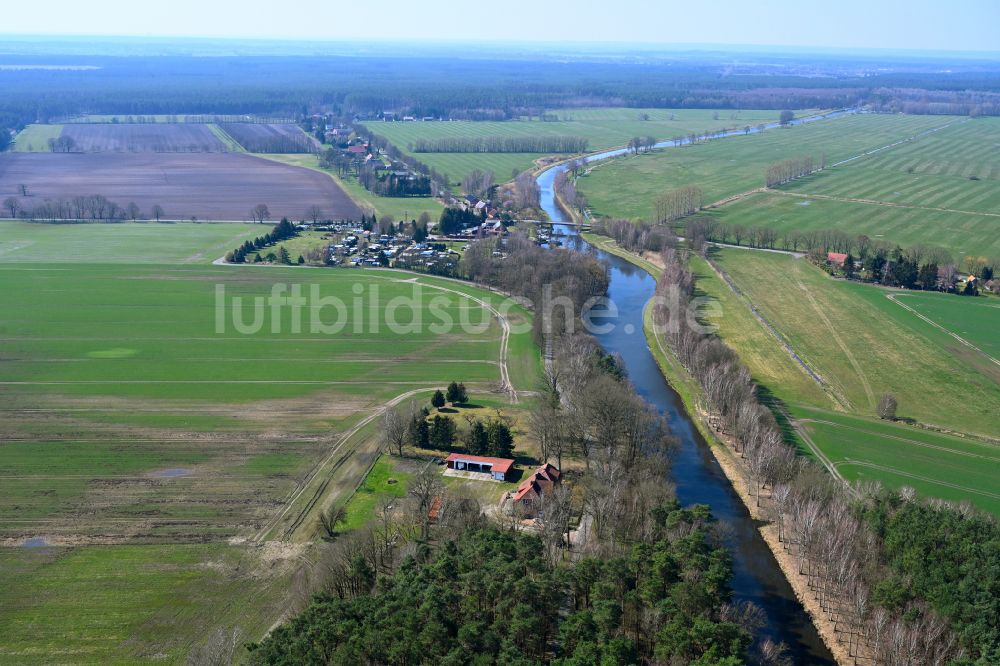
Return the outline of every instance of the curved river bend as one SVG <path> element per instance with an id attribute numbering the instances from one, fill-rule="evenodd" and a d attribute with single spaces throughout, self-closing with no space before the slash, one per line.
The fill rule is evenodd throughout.
<path id="1" fill-rule="evenodd" d="M 835 662 L 757 529 L 753 520 L 687 413 L 679 397 L 666 381 L 648 347 L 643 330 L 643 309 L 654 293 L 655 281 L 649 274 L 623 259 L 596 249 L 581 239 L 573 227 L 561 225 L 569 220 L 555 202 L 553 187 L 555 174 L 567 166 L 558 165 L 541 173 L 537 178 L 541 191 L 541 205 L 554 224 L 553 233 L 574 236 L 577 247 L 586 247 L 608 266 L 610 277 L 609 295 L 620 313 L 611 332 L 595 336 L 607 352 L 621 354 L 630 379 L 639 394 L 665 416 L 679 445 L 672 461 L 672 473 L 679 501 L 685 504 L 701 503 L 709 505 L 714 515 L 727 526 L 725 542 L 733 556 L 734 574 L 732 584 L 735 600 L 752 602 L 762 608 L 766 616 L 764 632 L 774 640 L 786 643 L 794 664 L 834 666 Z M 625 150 L 616 150 L 587 157 L 591 161 L 624 154 Z M 658 146 L 673 146 L 674 142 L 663 142 Z"/>

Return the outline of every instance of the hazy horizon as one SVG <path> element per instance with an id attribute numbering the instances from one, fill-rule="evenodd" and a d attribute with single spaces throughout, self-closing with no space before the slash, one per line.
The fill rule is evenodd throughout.
<path id="1" fill-rule="evenodd" d="M 521 45 L 540 44 L 631 46 L 638 49 L 773 48 L 976 53 L 1000 53 L 995 27 L 1000 24 L 1000 4 L 992 0 L 960 0 L 948 6 L 935 0 L 914 0 L 901 11 L 898 5 L 873 3 L 868 0 L 845 0 L 830 6 L 800 6 L 764 0 L 751 8 L 734 0 L 719 0 L 708 7 L 672 0 L 652 6 L 642 0 L 621 0 L 613 5 L 583 6 L 560 0 L 544 4 L 520 0 L 509 0 L 499 11 L 493 6 L 456 7 L 446 0 L 426 0 L 422 3 L 385 2 L 378 5 L 336 5 L 305 2 L 292 11 L 275 12 L 273 6 L 257 0 L 206 3 L 188 0 L 138 8 L 121 0 L 95 0 L 89 3 L 54 0 L 46 5 L 43 21 L 36 6 L 16 5 L 6 9 L 1 35 L 8 37 L 146 38 L 320 42 L 410 42 L 456 44 L 475 42 Z"/>

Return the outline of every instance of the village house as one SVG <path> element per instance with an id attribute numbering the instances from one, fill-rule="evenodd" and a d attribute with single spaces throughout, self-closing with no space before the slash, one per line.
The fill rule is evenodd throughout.
<path id="1" fill-rule="evenodd" d="M 521 483 L 511 497 L 512 508 L 524 515 L 533 515 L 537 512 L 542 496 L 560 484 L 562 475 L 559 469 L 550 464 L 545 463 Z"/>
<path id="2" fill-rule="evenodd" d="M 838 268 L 843 268 L 843 267 L 848 255 L 844 253 L 828 252 L 827 255 L 827 262 L 832 266 Z"/>

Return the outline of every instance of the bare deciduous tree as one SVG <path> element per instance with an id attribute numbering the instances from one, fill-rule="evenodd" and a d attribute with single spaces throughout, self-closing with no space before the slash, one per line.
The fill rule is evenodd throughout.
<path id="1" fill-rule="evenodd" d="M 895 396 L 891 393 L 886 393 L 881 396 L 877 406 L 877 413 L 880 419 L 894 421 L 896 418 L 896 412 L 898 404 Z"/>
<path id="2" fill-rule="evenodd" d="M 254 207 L 251 212 L 252 220 L 259 223 L 262 223 L 270 218 L 270 212 L 266 204 L 261 203 Z"/>

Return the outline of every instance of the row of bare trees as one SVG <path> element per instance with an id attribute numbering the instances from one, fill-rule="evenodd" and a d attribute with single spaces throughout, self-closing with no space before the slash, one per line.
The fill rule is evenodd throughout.
<path id="1" fill-rule="evenodd" d="M 766 176 L 765 181 L 766 187 L 774 187 L 811 174 L 815 170 L 814 165 L 814 159 L 810 156 L 802 156 L 804 157 L 786 159 L 769 165 L 766 171 Z"/>
<path id="2" fill-rule="evenodd" d="M 102 195 L 83 195 L 65 199 L 47 199 L 28 208 L 19 197 L 9 197 L 3 200 L 3 210 L 13 219 L 26 219 L 34 221 L 92 221 L 115 222 L 130 220 L 134 221 L 148 219 L 159 221 L 166 215 L 161 205 L 154 205 L 150 211 L 149 219 L 135 201 L 123 206 Z"/>
<path id="3" fill-rule="evenodd" d="M 677 237 L 668 226 L 657 225 L 642 221 L 633 222 L 626 220 L 606 218 L 600 218 L 592 223 L 592 232 L 613 238 L 623 249 L 639 253 L 646 251 L 659 252 L 676 244 Z"/>
<path id="4" fill-rule="evenodd" d="M 637 154 L 641 152 L 649 152 L 654 148 L 657 143 L 657 139 L 652 136 L 637 137 L 639 136 L 631 138 L 627 145 L 627 149 L 634 154 Z"/>
<path id="5" fill-rule="evenodd" d="M 432 139 L 418 139 L 409 146 L 410 150 L 417 153 L 577 153 L 586 151 L 588 143 L 586 138 L 569 135 L 557 135 L 553 136 L 491 136 L 469 137 L 447 137 Z"/>
<path id="6" fill-rule="evenodd" d="M 587 199 L 576 187 L 575 180 L 568 175 L 566 171 L 561 170 L 555 175 L 553 187 L 556 193 L 563 204 L 571 209 L 582 213 L 586 210 L 587 204 Z M 579 172 L 584 163 L 581 161 L 575 161 L 571 163 L 571 171 Z"/>
<path id="7" fill-rule="evenodd" d="M 701 209 L 704 204 L 704 193 L 701 187 L 696 185 L 687 185 L 670 190 L 657 197 L 655 204 L 655 221 L 659 223 L 669 222 L 694 213 Z"/>
<path id="8" fill-rule="evenodd" d="M 892 666 L 911 664 L 944 665 L 961 654 L 954 632 L 926 602 L 917 599 L 899 609 L 876 603 L 876 588 L 888 575 L 882 543 L 852 507 L 854 490 L 838 482 L 815 464 L 798 455 L 785 441 L 772 411 L 760 402 L 749 370 L 723 341 L 690 325 L 685 315 L 695 288 L 684 253 L 670 248 L 662 253 L 665 269 L 658 285 L 653 314 L 658 333 L 701 386 L 710 424 L 729 443 L 740 460 L 748 492 L 776 525 L 779 539 L 805 577 L 817 604 L 855 661 Z M 679 294 L 680 306 L 668 304 L 675 303 Z"/>

